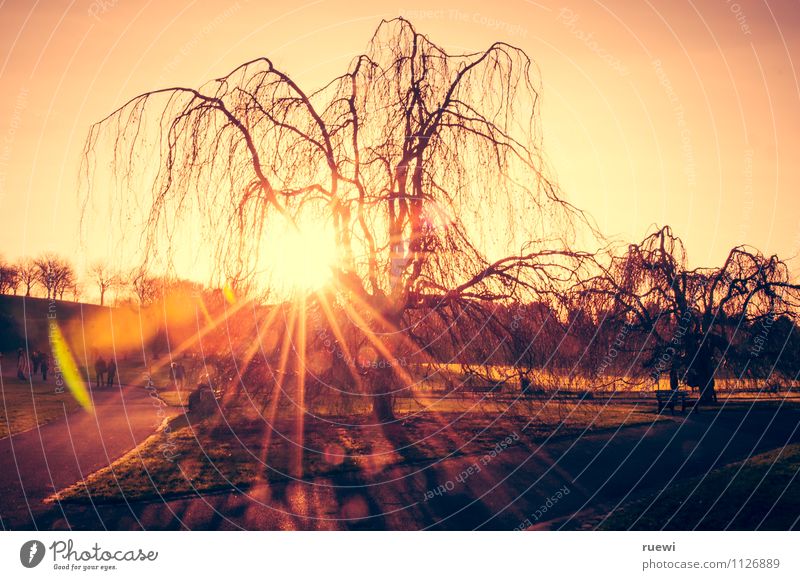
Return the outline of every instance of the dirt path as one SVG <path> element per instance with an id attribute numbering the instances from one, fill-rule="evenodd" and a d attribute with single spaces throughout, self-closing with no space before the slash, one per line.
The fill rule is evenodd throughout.
<path id="1" fill-rule="evenodd" d="M 50 507 L 41 502 L 55 491 L 82 479 L 91 473 L 110 464 L 114 460 L 135 447 L 155 430 L 165 416 L 177 414 L 177 409 L 160 406 L 161 411 L 147 390 L 138 386 L 127 385 L 123 387 L 93 391 L 94 414 L 79 410 L 40 427 L 0 440 L 0 529 L 47 528 L 53 525 L 53 515 Z M 40 523 L 40 514 L 50 512 L 44 525 Z"/>

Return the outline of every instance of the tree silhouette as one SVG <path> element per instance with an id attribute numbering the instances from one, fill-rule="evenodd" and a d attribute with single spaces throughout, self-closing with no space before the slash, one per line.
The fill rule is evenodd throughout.
<path id="1" fill-rule="evenodd" d="M 139 307 L 148 305 L 156 301 L 161 295 L 162 285 L 160 280 L 156 277 L 151 275 L 144 265 L 133 269 L 128 275 L 127 280 L 129 285 L 137 299 Z"/>
<path id="2" fill-rule="evenodd" d="M 14 265 L 7 262 L 0 256 L 0 294 L 16 293 L 20 283 L 20 278 L 18 270 Z"/>
<path id="3" fill-rule="evenodd" d="M 45 289 L 48 299 L 53 299 L 57 298 L 62 299 L 65 292 L 74 288 L 76 281 L 76 275 L 74 270 L 67 260 L 51 253 L 46 253 L 34 260 L 36 280 Z"/>
<path id="4" fill-rule="evenodd" d="M 753 248 L 738 246 L 731 250 L 721 267 L 688 269 L 686 252 L 681 240 L 667 226 L 657 230 L 638 244 L 632 244 L 622 253 L 604 261 L 598 256 L 594 261 L 597 274 L 580 282 L 576 288 L 583 299 L 600 299 L 609 323 L 615 319 L 629 322 L 643 338 L 644 365 L 656 380 L 663 372 L 669 374 L 671 387 L 676 389 L 681 378 L 691 386 L 700 388 L 704 402 L 714 399 L 714 377 L 722 356 L 737 356 L 736 351 L 731 349 L 736 333 L 745 331 L 759 320 L 781 316 L 796 317 L 800 303 L 800 286 L 792 283 L 787 265 L 776 256 L 765 256 Z"/>
<path id="5" fill-rule="evenodd" d="M 28 258 L 23 258 L 16 262 L 14 268 L 18 274 L 20 283 L 25 289 L 25 297 L 31 297 L 31 292 L 38 282 L 38 270 L 36 265 L 32 259 Z"/>
<path id="6" fill-rule="evenodd" d="M 90 268 L 88 273 L 92 280 L 98 287 L 100 294 L 100 305 L 104 307 L 106 292 L 117 286 L 121 283 L 121 277 L 117 271 L 111 268 L 111 266 L 104 262 L 95 262 Z"/>
<path id="7" fill-rule="evenodd" d="M 109 145 L 116 177 L 126 184 L 118 189 L 116 204 L 126 205 L 138 179 L 148 176 L 146 235 L 148 247 L 171 247 L 186 217 L 204 215 L 206 230 L 213 233 L 216 268 L 241 278 L 254 275 L 265 238 L 280 221 L 326 223 L 332 228 L 338 255 L 334 283 L 354 308 L 369 314 L 373 330 L 389 351 L 398 347 L 396 333 L 411 310 L 425 308 L 439 311 L 464 301 L 501 301 L 524 296 L 570 269 L 556 274 L 580 214 L 562 200 L 554 183 L 546 177 L 540 149 L 537 90 L 532 60 L 520 49 L 499 41 L 480 53 L 448 54 L 402 18 L 380 23 L 365 53 L 353 59 L 345 74 L 310 92 L 266 58 L 255 59 L 198 89 L 179 87 L 154 90 L 135 97 L 91 128 L 85 151 L 90 200 L 98 155 Z M 388 389 L 397 378 L 390 370 L 375 381 L 375 389 Z M 375 397 L 377 415 L 391 418 L 387 401 Z M 153 156 L 157 159 L 158 173 L 148 174 Z"/>

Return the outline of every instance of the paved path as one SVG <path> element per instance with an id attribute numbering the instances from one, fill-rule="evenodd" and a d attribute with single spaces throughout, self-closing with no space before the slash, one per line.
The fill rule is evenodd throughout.
<path id="1" fill-rule="evenodd" d="M 158 405 L 144 387 L 126 385 L 121 388 L 93 390 L 94 414 L 79 410 L 38 428 L 0 440 L 0 529 L 45 528 L 52 526 L 52 513 L 40 524 L 41 514 L 52 510 L 41 502 L 54 492 L 63 488 L 106 466 L 136 446 L 154 431 L 166 415 L 174 415 L 178 410 Z"/>
<path id="2" fill-rule="evenodd" d="M 91 506 L 70 504 L 41 515 L 37 522 L 40 527 L 91 529 L 435 529 L 514 529 L 527 518 L 542 528 L 580 527 L 581 515 L 603 513 L 627 497 L 633 498 L 661 489 L 674 477 L 678 480 L 706 473 L 710 469 L 800 440 L 800 409 L 794 406 L 739 405 L 646 426 L 550 442 L 540 447 L 514 446 L 484 464 L 479 456 L 460 457 L 430 465 L 417 464 L 397 465 L 299 482 L 283 482 L 239 492 L 228 492 L 160 502 Z M 125 421 L 125 429 L 103 427 L 102 433 L 117 437 L 115 450 L 123 449 L 152 427 L 152 412 L 139 397 L 135 404 L 137 420 Z M 76 461 L 68 440 L 59 444 L 63 454 L 56 465 L 74 475 L 58 477 L 55 487 L 75 481 Z M 54 488 L 39 472 L 30 476 L 37 493 Z M 37 437 L 26 443 L 32 455 L 42 459 Z M 561 490 L 563 495 L 543 512 L 539 509 Z M 49 426 L 53 436 L 64 437 L 64 426 Z M 77 453 L 84 474 L 92 470 L 84 462 L 84 454 Z M 108 463 L 95 452 L 90 454 L 95 465 Z M 127 423 L 139 424 L 141 431 L 127 432 Z M 441 486 L 446 488 L 442 494 L 427 493 Z M 3 467 L 8 465 L 7 455 L 0 455 Z M 88 430 L 100 434 L 93 426 L 84 426 Z M 71 420 L 73 434 L 79 426 Z M 59 445 L 46 437 L 50 445 Z"/>

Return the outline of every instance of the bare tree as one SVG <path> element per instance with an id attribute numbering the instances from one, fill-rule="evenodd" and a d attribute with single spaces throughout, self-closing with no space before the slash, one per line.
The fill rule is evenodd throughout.
<path id="1" fill-rule="evenodd" d="M 15 268 L 19 276 L 20 284 L 25 287 L 25 296 L 30 298 L 32 289 L 39 283 L 38 274 L 38 269 L 34 261 L 29 258 L 23 258 L 16 263 Z"/>
<path id="2" fill-rule="evenodd" d="M 36 280 L 44 287 L 48 299 L 63 298 L 64 293 L 70 289 L 75 283 L 77 278 L 74 270 L 67 260 L 52 253 L 47 253 L 34 260 L 34 264 L 36 269 Z"/>
<path id="3" fill-rule="evenodd" d="M 782 316 L 796 317 L 800 303 L 800 286 L 792 284 L 787 265 L 776 256 L 765 256 L 755 249 L 744 246 L 732 248 L 722 267 L 689 269 L 683 243 L 668 226 L 659 229 L 638 244 L 632 244 L 620 255 L 612 255 L 608 262 L 596 261 L 598 274 L 583 281 L 576 287 L 584 299 L 600 299 L 610 320 L 616 318 L 630 323 L 645 340 L 640 350 L 648 354 L 642 362 L 656 380 L 663 372 L 669 375 L 671 388 L 677 388 L 681 379 L 700 389 L 705 402 L 715 400 L 714 379 L 721 357 L 731 353 L 731 343 L 736 333 L 763 318 Z"/>
<path id="4" fill-rule="evenodd" d="M 20 277 L 17 269 L 13 264 L 7 263 L 4 258 L 0 258 L 0 294 L 15 294 L 20 283 Z"/>
<path id="5" fill-rule="evenodd" d="M 332 228 L 338 255 L 334 282 L 352 308 L 368 313 L 383 356 L 399 348 L 403 338 L 394 331 L 405 328 L 414 309 L 432 309 L 443 314 L 458 303 L 521 300 L 575 270 L 562 267 L 578 212 L 562 200 L 555 185 L 547 178 L 541 156 L 535 67 L 522 49 L 500 42 L 476 53 L 448 54 L 402 18 L 380 23 L 365 53 L 353 59 L 345 74 L 310 92 L 266 58 L 252 60 L 200 88 L 178 87 L 155 90 L 137 96 L 91 128 L 85 151 L 90 200 L 95 158 L 110 147 L 117 177 L 132 184 L 149 169 L 136 163 L 154 153 L 161 162 L 148 199 L 147 244 L 152 250 L 164 240 L 170 245 L 183 220 L 203 214 L 214 237 L 217 268 L 244 278 L 257 270 L 264 239 L 278 222 L 327 224 Z M 393 417 L 388 394 L 400 374 L 390 366 L 373 381 L 375 414 L 384 420 Z M 132 187 L 121 187 L 115 203 L 127 206 Z"/>
<path id="6" fill-rule="evenodd" d="M 81 301 L 83 294 L 84 287 L 82 283 L 78 280 L 73 280 L 73 282 L 60 291 L 60 298 L 64 299 L 63 298 L 64 292 L 68 292 L 73 296 L 73 301 L 77 302 Z"/>
<path id="7" fill-rule="evenodd" d="M 60 271 L 61 265 L 58 257 L 52 254 L 45 254 L 34 260 L 36 268 L 36 274 L 37 280 L 43 287 L 46 293 L 48 299 L 57 297 L 55 290 Z"/>
<path id="8" fill-rule="evenodd" d="M 74 270 L 70 269 L 61 280 L 55 290 L 59 300 L 63 300 L 65 293 L 70 292 L 76 301 L 80 292 L 80 287 L 75 276 Z"/>
<path id="9" fill-rule="evenodd" d="M 88 272 L 91 279 L 98 287 L 100 295 L 100 306 L 104 306 L 106 292 L 113 288 L 118 286 L 121 282 L 121 277 L 119 273 L 105 262 L 99 261 L 91 265 Z"/>
<path id="10" fill-rule="evenodd" d="M 161 295 L 162 286 L 161 282 L 157 277 L 151 276 L 145 267 L 137 267 L 128 274 L 128 282 L 141 307 L 155 302 Z"/>

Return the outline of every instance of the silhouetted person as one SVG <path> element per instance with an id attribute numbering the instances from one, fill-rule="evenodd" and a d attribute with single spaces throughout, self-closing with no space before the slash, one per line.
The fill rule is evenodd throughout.
<path id="1" fill-rule="evenodd" d="M 34 350 L 31 357 L 32 369 L 31 374 L 34 375 L 38 372 L 40 364 L 41 358 L 41 354 L 38 350 Z"/>
<path id="2" fill-rule="evenodd" d="M 179 388 L 183 388 L 185 386 L 186 372 L 185 367 L 179 362 L 175 367 L 174 371 L 175 379 L 176 383 Z"/>
<path id="3" fill-rule="evenodd" d="M 43 381 L 47 381 L 47 372 L 49 367 L 48 356 L 46 353 L 41 353 L 40 366 Z"/>
<path id="4" fill-rule="evenodd" d="M 29 370 L 29 363 L 27 355 L 21 346 L 18 350 L 17 378 L 20 380 L 25 381 L 27 380 L 27 374 Z"/>
<path id="5" fill-rule="evenodd" d="M 107 384 L 109 388 L 113 386 L 117 368 L 114 358 L 111 358 L 108 363 L 107 370 L 108 375 Z"/>
<path id="6" fill-rule="evenodd" d="M 105 373 L 107 372 L 107 365 L 101 354 L 97 359 L 95 364 L 96 378 L 96 383 L 98 388 L 102 387 L 104 384 Z"/>

